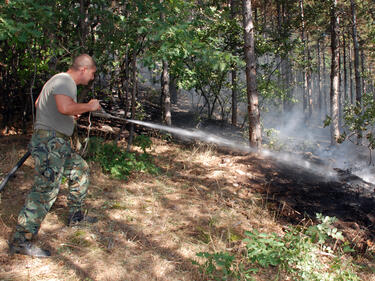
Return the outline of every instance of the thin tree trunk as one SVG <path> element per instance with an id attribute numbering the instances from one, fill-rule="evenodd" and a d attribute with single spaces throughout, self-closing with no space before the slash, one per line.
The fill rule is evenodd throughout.
<path id="1" fill-rule="evenodd" d="M 136 66 L 137 54 L 136 50 L 133 50 L 132 67 L 132 83 L 133 85 L 131 99 L 131 119 L 135 119 L 136 100 L 137 88 L 137 71 Z M 134 136 L 134 123 L 130 123 L 130 130 L 128 139 L 127 152 L 129 152 L 130 151 Z"/>
<path id="2" fill-rule="evenodd" d="M 349 81 L 350 93 L 349 91 L 350 96 L 350 100 L 351 104 L 354 104 L 355 96 L 354 88 L 353 75 L 352 59 L 352 50 L 350 44 L 348 45 L 349 55 Z"/>
<path id="3" fill-rule="evenodd" d="M 351 0 L 352 20 L 352 34 L 354 50 L 354 64 L 355 80 L 356 86 L 355 84 L 356 94 L 356 101 L 360 106 L 362 102 L 361 85 L 361 80 L 359 66 L 360 65 L 359 58 L 359 48 L 357 31 L 356 14 L 356 5 L 354 0 Z"/>
<path id="4" fill-rule="evenodd" d="M 338 99 L 339 114 L 338 123 L 339 129 L 342 128 L 343 111 L 342 108 L 342 79 L 341 62 L 342 59 L 341 56 L 340 48 L 338 47 L 338 51 L 339 55 L 339 64 L 338 68 L 339 74 L 338 72 L 339 78 L 339 89 L 338 94 L 339 92 Z M 337 33 L 337 41 L 339 41 L 339 36 Z M 337 43 L 338 46 L 341 44 L 339 43 Z"/>
<path id="5" fill-rule="evenodd" d="M 317 79 L 318 97 L 317 106 L 318 114 L 319 118 L 321 118 L 322 110 L 322 88 L 321 69 L 321 42 L 322 41 L 318 40 L 317 45 L 317 60 L 318 58 L 317 65 Z"/>
<path id="6" fill-rule="evenodd" d="M 84 0 L 80 0 L 80 41 L 82 42 L 80 42 L 82 50 L 85 50 L 87 45 L 86 38 L 87 40 L 88 32 L 89 32 L 88 27 L 88 17 L 87 2 Z"/>
<path id="7" fill-rule="evenodd" d="M 347 80 L 348 78 L 347 64 L 346 39 L 345 33 L 344 32 L 342 37 L 343 39 L 343 62 L 344 80 L 344 92 L 343 90 L 344 96 L 344 101 L 347 102 L 349 101 L 348 92 L 348 85 Z"/>
<path id="8" fill-rule="evenodd" d="M 367 90 L 366 76 L 365 65 L 365 60 L 364 47 L 362 43 L 361 48 L 361 52 L 360 50 L 361 58 L 361 74 L 362 86 L 362 90 L 363 94 L 366 94 Z"/>
<path id="9" fill-rule="evenodd" d="M 233 126 L 237 126 L 237 110 L 238 112 L 237 105 L 237 98 L 238 94 L 237 83 L 237 73 L 236 66 L 232 66 L 235 68 L 231 70 L 232 86 L 232 117 L 231 121 Z"/>
<path id="10" fill-rule="evenodd" d="M 232 125 L 236 126 L 237 124 L 237 98 L 238 94 L 237 77 L 237 67 L 234 63 L 231 73 L 232 85 L 232 117 L 231 119 Z M 234 20 L 236 15 L 235 11 L 236 7 L 235 4 L 235 0 L 230 0 L 230 4 L 231 10 L 230 16 L 231 20 Z M 234 40 L 232 35 L 231 39 L 231 43 L 233 50 L 234 48 Z"/>
<path id="11" fill-rule="evenodd" d="M 256 80 L 256 61 L 254 39 L 254 26 L 252 16 L 252 9 L 251 0 L 243 0 L 243 17 L 244 39 L 245 44 L 244 49 L 246 64 L 247 97 L 248 105 L 249 127 L 249 136 L 250 146 L 260 150 L 262 141 L 261 134 L 260 119 L 260 115 L 258 101 L 258 96 Z"/>
<path id="12" fill-rule="evenodd" d="M 283 103 L 284 112 L 289 112 L 291 109 L 292 111 L 292 105 L 291 100 L 293 96 L 293 93 L 290 86 L 293 81 L 293 76 L 291 63 L 289 59 L 290 58 L 286 58 L 284 65 L 285 80 L 286 90 L 285 88 L 286 94 L 286 96 Z"/>
<path id="13" fill-rule="evenodd" d="M 170 127 L 172 123 L 171 120 L 171 100 L 169 88 L 169 69 L 168 62 L 165 58 L 162 61 L 162 65 L 161 86 L 161 92 L 162 114 L 162 122 Z M 160 16 L 161 21 L 165 23 L 165 15 L 163 11 Z M 164 0 L 160 1 L 161 5 L 165 4 L 164 3 Z"/>
<path id="14" fill-rule="evenodd" d="M 331 83 L 330 98 L 331 124 L 330 128 L 331 134 L 331 145 L 336 145 L 339 137 L 339 121 L 338 123 L 339 115 L 339 56 L 337 40 L 338 29 L 339 19 L 337 15 L 337 0 L 333 0 L 331 8 L 331 51 L 332 55 L 331 62 Z"/>
<path id="15" fill-rule="evenodd" d="M 311 120 L 313 109 L 313 105 L 312 86 L 312 73 L 310 63 L 311 59 L 309 47 L 307 41 L 307 56 L 308 60 L 307 61 L 309 65 L 308 65 L 306 73 L 307 83 L 306 82 L 307 88 L 307 93 L 308 111 L 308 120 Z M 308 36 L 307 39 L 308 41 Z"/>
<path id="16" fill-rule="evenodd" d="M 124 62 L 123 60 L 123 65 L 121 69 L 122 73 L 121 72 L 122 87 L 123 87 L 125 91 L 125 96 L 120 100 L 122 100 L 122 104 L 124 111 L 124 118 L 128 118 L 129 106 L 129 55 L 130 57 L 128 45 L 126 48 Z M 126 128 L 128 122 L 124 122 L 119 132 L 116 137 L 115 142 L 116 143 L 119 141 L 122 133 Z M 122 90 L 119 94 L 120 95 L 122 94 Z"/>
<path id="17" fill-rule="evenodd" d="M 163 123 L 169 125 L 167 126 L 171 126 L 171 101 L 169 87 L 169 79 L 168 62 L 165 60 L 163 60 L 162 65 L 163 65 L 162 76 L 162 85 L 161 85 L 163 101 L 163 108 L 162 113 Z"/>
<path id="18" fill-rule="evenodd" d="M 305 64 L 307 60 L 306 51 L 306 46 L 305 29 L 304 10 L 304 4 L 303 0 L 300 0 L 300 10 L 302 23 L 301 38 L 304 47 L 303 54 L 303 64 Z M 307 108 L 307 102 L 308 104 L 307 97 L 307 73 L 305 65 L 303 68 L 303 93 L 302 91 L 303 99 L 303 112 L 305 115 Z"/>
<path id="19" fill-rule="evenodd" d="M 285 62 L 283 57 L 282 56 L 278 56 L 277 60 L 281 60 L 280 61 L 278 66 L 279 74 L 277 77 L 278 81 L 278 85 L 280 85 L 280 87 L 284 95 L 282 99 L 282 103 L 283 107 L 282 110 L 285 111 L 285 99 L 286 101 L 285 92 L 285 88 L 286 90 L 285 83 L 285 73 L 286 75 L 285 66 Z M 276 2 L 277 10 L 277 25 L 278 33 L 283 36 L 283 30 L 282 26 L 283 18 L 282 7 L 281 2 L 277 0 Z"/>
<path id="20" fill-rule="evenodd" d="M 293 77 L 291 60 L 289 59 L 290 51 L 285 55 L 284 62 L 282 65 L 284 81 L 283 88 L 285 92 L 284 105 L 284 111 L 289 112 L 291 109 L 291 100 L 293 96 L 291 89 L 291 85 Z M 283 23 L 282 30 L 284 36 L 289 36 L 286 38 L 290 38 L 291 34 L 288 28 L 291 22 L 292 13 L 291 12 L 292 7 L 294 4 L 290 2 L 285 1 L 281 1 L 282 25 Z"/>
<path id="21" fill-rule="evenodd" d="M 356 103 L 357 106 L 362 107 L 362 101 L 361 82 L 360 72 L 359 51 L 359 47 L 357 30 L 356 13 L 356 5 L 354 0 L 351 0 L 352 20 L 352 34 L 354 50 L 354 67 L 355 81 Z M 362 137 L 362 133 L 359 129 L 357 132 L 357 141 L 358 145 L 361 141 Z"/>
<path id="22" fill-rule="evenodd" d="M 176 104 L 178 100 L 178 91 L 176 83 L 176 77 L 174 75 L 170 75 L 169 90 L 170 90 L 171 102 L 172 104 Z"/>
<path id="23" fill-rule="evenodd" d="M 322 69 L 323 78 L 322 80 L 323 98 L 323 111 L 325 116 L 329 115 L 328 114 L 328 107 L 327 103 L 328 97 L 327 74 L 326 61 L 325 50 L 325 46 L 322 51 L 322 58 L 323 62 Z"/>

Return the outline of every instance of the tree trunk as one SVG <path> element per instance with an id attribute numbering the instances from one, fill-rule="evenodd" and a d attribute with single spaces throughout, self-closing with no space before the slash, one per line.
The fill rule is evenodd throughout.
<path id="1" fill-rule="evenodd" d="M 355 97 L 354 86 L 353 78 L 353 74 L 352 59 L 351 61 L 352 55 L 352 50 L 350 44 L 348 45 L 349 55 L 349 81 L 350 93 L 349 91 L 350 96 L 350 100 L 351 104 L 354 104 Z"/>
<path id="2" fill-rule="evenodd" d="M 137 55 L 136 50 L 133 50 L 132 67 L 132 83 L 133 85 L 131 97 L 131 119 L 135 119 L 136 100 L 137 88 L 137 72 L 136 65 Z M 130 123 L 130 130 L 128 140 L 127 152 L 129 152 L 133 141 L 134 135 L 134 123 Z"/>
<path id="3" fill-rule="evenodd" d="M 171 126 L 171 100 L 169 88 L 169 68 L 167 59 L 163 59 L 162 62 L 161 86 L 161 97 L 162 119 L 162 123 L 167 124 L 165 125 Z M 165 23 L 165 15 L 163 11 L 160 16 L 161 21 Z M 160 4 L 163 5 L 164 0 L 160 0 Z"/>
<path id="4" fill-rule="evenodd" d="M 338 72 L 339 78 L 339 83 L 338 100 L 339 114 L 338 123 L 339 129 L 342 128 L 343 111 L 342 108 L 342 79 L 341 60 L 342 60 L 341 55 L 340 48 L 338 47 L 339 59 L 339 65 L 338 69 L 339 73 Z M 340 45 L 339 40 L 339 34 L 335 34 L 337 35 L 337 42 L 338 40 L 337 46 L 338 46 Z"/>
<path id="5" fill-rule="evenodd" d="M 88 35 L 89 30 L 88 29 L 88 11 L 87 6 L 88 6 L 85 0 L 80 0 L 80 34 L 79 32 L 80 42 L 82 50 L 86 50 L 87 48 L 87 44 L 86 40 Z"/>
<path id="6" fill-rule="evenodd" d="M 348 92 L 348 85 L 347 81 L 348 77 L 347 69 L 347 65 L 346 40 L 345 34 L 344 32 L 342 38 L 343 42 L 343 62 L 344 82 L 343 80 L 344 91 L 343 89 L 344 102 L 348 102 L 349 101 Z"/>
<path id="7" fill-rule="evenodd" d="M 120 73 L 122 87 L 125 91 L 125 95 L 121 98 L 121 105 L 124 110 L 124 118 L 128 118 L 129 106 L 129 59 L 130 55 L 128 45 L 126 48 L 124 61 L 123 61 L 121 69 L 121 75 Z M 117 143 L 120 139 L 122 132 L 126 129 L 127 123 L 128 122 L 124 122 L 124 124 L 122 125 L 120 130 L 116 137 L 115 141 L 116 145 Z M 120 91 L 119 96 L 123 95 L 123 91 Z"/>
<path id="8" fill-rule="evenodd" d="M 322 110 L 322 88 L 321 69 L 321 40 L 319 39 L 317 43 L 317 80 L 318 94 L 317 107 L 319 119 L 321 118 Z"/>
<path id="9" fill-rule="evenodd" d="M 357 32 L 356 13 L 356 5 L 354 0 L 351 0 L 352 20 L 352 34 L 354 50 L 354 66 L 355 82 L 356 104 L 357 106 L 361 107 L 362 105 L 361 79 L 360 74 L 359 50 L 358 36 Z M 357 132 L 357 143 L 360 144 L 362 137 L 362 133 L 359 129 Z"/>
<path id="10" fill-rule="evenodd" d="M 306 48 L 307 54 L 307 62 L 308 64 L 306 72 L 306 76 L 307 82 L 306 81 L 307 88 L 307 92 L 306 90 L 307 95 L 308 109 L 308 120 L 311 120 L 313 108 L 312 86 L 312 72 L 310 63 L 312 58 L 311 57 L 309 46 L 309 38 L 310 37 L 306 36 L 307 41 L 306 44 L 307 50 Z"/>
<path id="11" fill-rule="evenodd" d="M 246 71 L 247 93 L 248 108 L 249 124 L 249 138 L 250 146 L 260 150 L 262 141 L 261 134 L 260 119 L 260 115 L 258 101 L 258 96 L 256 80 L 256 61 L 254 39 L 254 26 L 252 16 L 252 9 L 251 0 L 243 0 L 243 17 L 244 39 L 245 44 L 244 49 L 246 64 Z"/>
<path id="12" fill-rule="evenodd" d="M 304 4 L 303 0 L 298 1 L 300 5 L 301 21 L 302 26 L 301 35 L 301 39 L 303 43 L 304 48 L 303 53 L 303 65 L 304 63 L 305 64 L 307 60 L 306 49 L 305 27 L 304 12 Z M 307 87 L 308 89 L 307 82 L 308 82 L 306 66 L 304 65 L 303 68 L 303 93 L 302 91 L 303 99 L 303 113 L 306 114 L 308 102 L 307 95 Z M 305 116 L 305 120 L 306 122 L 306 118 Z"/>
<path id="13" fill-rule="evenodd" d="M 359 58 L 359 48 L 357 31 L 356 14 L 356 5 L 354 0 L 351 0 L 352 20 L 352 34 L 354 50 L 354 65 L 355 79 L 355 83 L 356 101 L 358 105 L 361 105 L 362 101 L 361 86 L 361 81 L 359 65 L 360 65 Z"/>
<path id="14" fill-rule="evenodd" d="M 327 72 L 326 64 L 325 47 L 324 47 L 322 51 L 322 58 L 323 62 L 322 69 L 323 79 L 322 79 L 323 99 L 323 111 L 325 116 L 329 115 L 328 114 L 328 107 L 327 103 L 328 97 Z"/>
<path id="15" fill-rule="evenodd" d="M 330 130 L 331 132 L 331 145 L 336 145 L 339 137 L 339 124 L 338 120 L 339 116 L 339 56 L 337 40 L 338 29 L 339 19 L 337 15 L 337 0 L 333 0 L 331 8 L 331 51 L 332 55 L 331 62 L 331 81 L 330 98 L 331 120 Z"/>
<path id="16" fill-rule="evenodd" d="M 176 104 L 178 100 L 178 91 L 176 83 L 176 77 L 173 75 L 171 75 L 170 78 L 169 87 L 171 99 L 171 103 L 174 104 Z"/>
<path id="17" fill-rule="evenodd" d="M 361 58 L 361 70 L 362 90 L 363 94 L 366 94 L 367 92 L 366 74 L 365 65 L 365 60 L 364 47 L 361 43 L 361 52 L 360 50 Z"/>
<path id="18" fill-rule="evenodd" d="M 231 73 L 232 91 L 232 117 L 231 119 L 232 125 L 236 126 L 237 124 L 237 98 L 238 94 L 237 77 L 237 67 L 234 63 Z M 230 4 L 231 10 L 230 16 L 231 20 L 234 20 L 236 15 L 235 10 L 236 12 L 235 0 L 230 0 Z M 233 35 L 231 35 L 231 44 L 233 50 L 235 46 Z"/>
<path id="19" fill-rule="evenodd" d="M 163 123 L 169 125 L 167 126 L 171 126 L 171 101 L 169 87 L 169 79 L 168 62 L 164 59 L 162 63 L 163 67 L 162 72 L 161 86 L 163 101 L 162 117 L 162 121 Z"/>
<path id="20" fill-rule="evenodd" d="M 232 116 L 231 121 L 233 126 L 237 126 L 237 115 L 238 111 L 237 106 L 238 87 L 237 86 L 237 73 L 236 66 L 232 66 L 235 68 L 231 70 L 232 86 Z"/>

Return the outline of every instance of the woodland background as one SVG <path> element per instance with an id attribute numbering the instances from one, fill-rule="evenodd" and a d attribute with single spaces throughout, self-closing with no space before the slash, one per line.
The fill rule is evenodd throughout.
<path id="1" fill-rule="evenodd" d="M 372 125 L 374 121 L 374 57 L 375 9 L 374 1 L 311 1 L 307 0 L 221 1 L 97 1 L 13 1 L 5 0 L 0 5 L 0 87 L 1 127 L 6 131 L 12 127 L 24 129 L 33 116 L 33 104 L 44 82 L 53 74 L 67 69 L 73 56 L 82 53 L 88 53 L 94 57 L 98 65 L 97 78 L 90 88 L 81 89 L 80 100 L 84 101 L 94 96 L 100 99 L 114 101 L 127 117 L 131 116 L 131 107 L 137 108 L 138 86 L 147 80 L 160 85 L 155 95 L 159 97 L 162 113 L 159 120 L 169 125 L 173 123 L 170 108 L 179 98 L 178 93 L 183 90 L 193 92 L 201 101 L 197 110 L 197 118 L 220 119 L 248 128 L 250 145 L 260 147 L 262 139 L 260 113 L 273 111 L 281 114 L 297 110 L 307 126 L 313 116 L 331 127 L 331 145 L 354 135 L 367 138 L 367 145 L 373 146 Z M 150 77 L 145 77 L 140 69 L 146 69 Z M 248 110 L 238 110 L 242 103 Z"/>

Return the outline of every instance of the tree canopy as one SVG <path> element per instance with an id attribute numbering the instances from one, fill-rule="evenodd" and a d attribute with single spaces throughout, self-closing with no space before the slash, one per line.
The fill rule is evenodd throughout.
<path id="1" fill-rule="evenodd" d="M 121 107 L 130 108 L 131 68 L 132 60 L 137 59 L 137 68 L 147 68 L 157 76 L 162 72 L 163 61 L 168 63 L 168 72 L 178 88 L 193 92 L 201 98 L 199 114 L 206 117 L 228 120 L 233 111 L 232 103 L 246 103 L 245 60 L 243 26 L 243 4 L 239 1 L 190 1 L 174 0 L 140 1 L 120 1 L 87 0 L 73 1 L 7 0 L 0 3 L 0 84 L 2 91 L 0 102 L 3 128 L 15 127 L 24 128 L 27 121 L 32 119 L 32 104 L 45 81 L 54 73 L 66 70 L 73 56 L 82 53 L 88 53 L 94 57 L 99 67 L 98 76 L 91 95 L 118 95 Z M 274 1 L 251 1 L 254 25 L 257 89 L 261 114 L 270 110 L 282 112 L 297 110 L 306 116 L 317 116 L 328 123 L 333 116 L 329 110 L 329 97 L 331 66 L 332 11 L 335 1 L 295 0 L 278 0 Z M 338 91 L 340 120 L 350 122 L 349 126 L 339 128 L 341 136 L 360 129 L 367 130 L 369 125 L 360 122 L 362 113 L 370 106 L 355 98 L 354 88 L 359 86 L 361 96 L 374 96 L 374 70 L 372 66 L 374 58 L 375 10 L 373 0 L 353 1 L 337 1 L 335 16 L 338 20 L 337 35 L 337 51 L 340 55 L 338 67 L 340 82 Z M 360 106 L 360 110 L 344 110 L 345 106 Z M 239 78 L 230 81 L 234 71 L 239 73 Z M 229 92 L 233 89 L 237 89 L 235 100 Z M 352 114 L 344 118 L 344 114 Z"/>

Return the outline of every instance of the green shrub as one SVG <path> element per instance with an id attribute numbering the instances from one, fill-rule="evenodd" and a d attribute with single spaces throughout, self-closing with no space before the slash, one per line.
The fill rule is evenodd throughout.
<path id="1" fill-rule="evenodd" d="M 138 138 L 137 144 L 143 149 L 143 153 L 127 152 L 122 149 L 113 143 L 104 143 L 101 139 L 95 138 L 91 138 L 88 147 L 88 159 L 100 163 L 101 166 L 104 172 L 111 174 L 113 177 L 126 180 L 133 171 L 144 171 L 152 174 L 156 174 L 159 172 L 158 168 L 152 162 L 152 156 L 146 152 L 146 148 L 150 148 L 152 143 L 148 137 Z"/>
<path id="2" fill-rule="evenodd" d="M 200 270 L 205 276 L 209 280 L 249 280 L 253 280 L 250 274 L 257 271 L 256 269 L 252 269 L 244 270 L 242 263 L 237 267 L 234 261 L 235 257 L 225 252 L 222 252 L 211 254 L 205 252 L 201 252 L 196 254 L 199 257 L 205 258 L 206 262 L 201 265 L 197 262 L 193 260 L 193 265 L 198 265 Z"/>
<path id="3" fill-rule="evenodd" d="M 307 227 L 295 226 L 288 227 L 283 236 L 274 233 L 268 234 L 255 231 L 245 231 L 247 238 L 243 240 L 246 245 L 246 253 L 245 257 L 238 257 L 241 261 L 236 260 L 234 256 L 228 253 L 223 252 L 211 254 L 203 252 L 196 255 L 208 260 L 202 264 L 195 263 L 209 280 L 251 280 L 251 273 L 256 272 L 260 268 L 278 268 L 278 275 L 274 278 L 278 281 L 281 274 L 285 274 L 292 278 L 291 280 L 322 281 L 353 281 L 360 280 L 355 271 L 356 267 L 352 264 L 343 262 L 340 256 L 343 252 L 348 252 L 348 248 L 347 244 L 343 243 L 343 248 L 335 251 L 329 246 L 333 243 L 337 246 L 339 241 L 344 241 L 342 234 L 331 224 L 336 220 L 333 218 L 317 214 L 317 218 L 322 222 L 320 224 Z"/>

